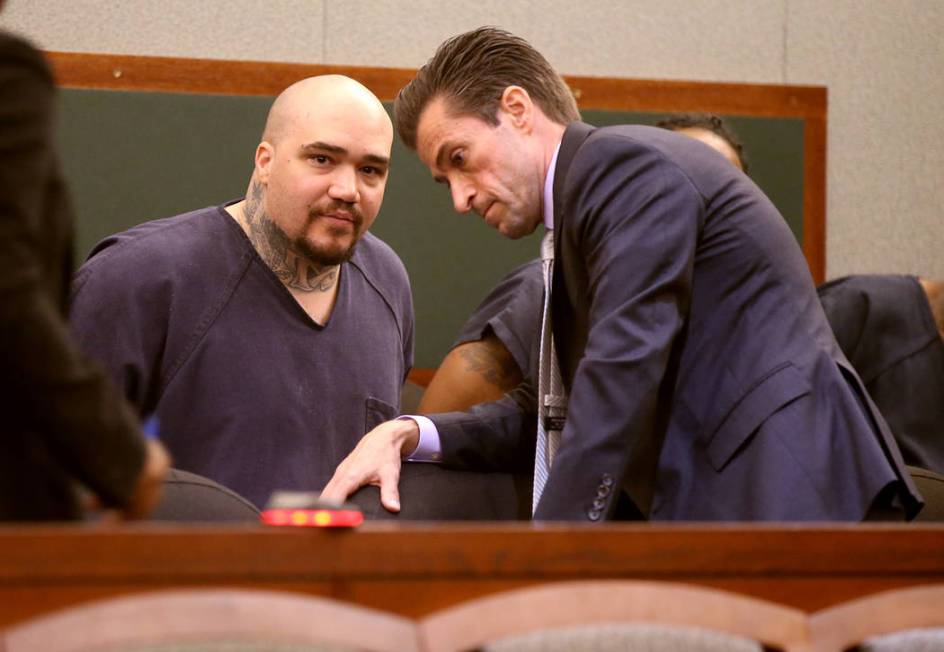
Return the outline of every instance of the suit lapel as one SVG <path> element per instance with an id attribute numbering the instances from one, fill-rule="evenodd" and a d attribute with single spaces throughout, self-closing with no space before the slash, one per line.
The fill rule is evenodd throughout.
<path id="1" fill-rule="evenodd" d="M 573 159 L 579 148 L 595 128 L 585 123 L 575 122 L 569 125 L 564 134 L 558 156 L 553 189 L 554 213 L 554 225 L 555 233 L 559 233 L 563 218 L 564 198 L 564 191 L 567 174 Z M 560 250 L 560 238 L 555 238 L 555 259 Z"/>
<path id="2" fill-rule="evenodd" d="M 568 126 L 564 134 L 558 155 L 553 188 L 554 226 L 554 253 L 555 257 L 552 301 L 553 329 L 558 359 L 565 387 L 570 388 L 579 358 L 583 351 L 586 335 L 585 328 L 580 327 L 586 319 L 581 319 L 569 296 L 575 289 L 568 286 L 575 284 L 580 285 L 573 277 L 573 271 L 579 267 L 579 261 L 568 260 L 568 252 L 571 248 L 565 245 L 566 201 L 565 190 L 567 176 L 576 153 L 595 128 L 585 123 L 575 122 Z"/>

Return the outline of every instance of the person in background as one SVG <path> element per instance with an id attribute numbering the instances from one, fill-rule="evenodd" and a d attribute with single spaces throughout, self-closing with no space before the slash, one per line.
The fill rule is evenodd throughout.
<path id="1" fill-rule="evenodd" d="M 53 125 L 54 85 L 52 75 L 40 53 L 19 37 L 0 31 L 0 361 L 0 403 L 4 418 L 4 433 L 0 440 L 0 520 L 69 520 L 85 518 L 91 506 L 114 509 L 125 518 L 144 518 L 158 502 L 162 481 L 169 467 L 169 457 L 160 442 L 144 439 L 135 413 L 97 365 L 84 356 L 70 335 L 66 318 L 68 284 L 72 269 L 72 210 L 54 149 Z"/>
<path id="2" fill-rule="evenodd" d="M 747 175 L 749 168 L 748 161 L 743 145 L 738 137 L 719 115 L 707 113 L 684 113 L 670 116 L 657 122 L 655 126 L 679 133 L 704 143 L 721 154 L 733 165 Z"/>

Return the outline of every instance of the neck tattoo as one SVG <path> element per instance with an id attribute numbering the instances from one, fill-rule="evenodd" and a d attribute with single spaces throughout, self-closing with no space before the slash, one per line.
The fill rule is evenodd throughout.
<path id="1" fill-rule="evenodd" d="M 254 180 L 244 206 L 244 216 L 250 241 L 263 260 L 283 283 L 290 288 L 302 292 L 326 292 L 334 288 L 337 280 L 339 265 L 332 265 L 321 267 L 315 265 L 294 251 L 287 235 L 267 214 L 263 206 L 264 191 L 261 184 Z"/>

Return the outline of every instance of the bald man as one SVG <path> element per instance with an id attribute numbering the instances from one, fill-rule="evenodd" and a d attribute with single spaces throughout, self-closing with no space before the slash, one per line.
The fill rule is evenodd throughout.
<path id="1" fill-rule="evenodd" d="M 367 232 L 380 208 L 387 179 L 393 129 L 383 106 L 371 92 L 350 78 L 331 75 L 302 80 L 288 88 L 273 102 L 255 158 L 245 199 L 141 225 L 99 242 L 73 281 L 72 324 L 81 344 L 104 363 L 141 415 L 157 415 L 163 442 L 172 452 L 177 467 L 214 479 L 262 507 L 275 490 L 319 490 L 365 431 L 397 414 L 400 389 L 413 360 L 413 321 L 410 285 L 401 261 L 389 247 Z"/>

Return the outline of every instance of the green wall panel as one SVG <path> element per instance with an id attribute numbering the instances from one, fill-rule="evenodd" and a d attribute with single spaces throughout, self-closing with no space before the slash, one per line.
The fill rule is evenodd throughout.
<path id="1" fill-rule="evenodd" d="M 71 187 L 77 214 L 77 253 L 80 260 L 104 236 L 148 220 L 160 218 L 240 197 L 245 191 L 252 168 L 253 155 L 272 98 L 257 97 L 64 89 L 60 92 L 59 137 L 64 170 Z M 505 240 L 474 215 L 455 215 L 446 187 L 436 185 L 418 159 L 397 140 L 394 145 L 392 168 L 383 208 L 371 230 L 398 251 L 412 279 L 417 323 L 416 367 L 436 367 L 471 310 L 508 270 L 538 254 L 538 234 L 516 241 Z M 802 234 L 803 130 L 802 120 L 735 117 L 726 118 L 745 143 L 754 180 L 764 189 L 785 216 L 800 241 Z M 584 120 L 597 125 L 631 122 L 651 124 L 665 114 L 584 111 Z"/>

